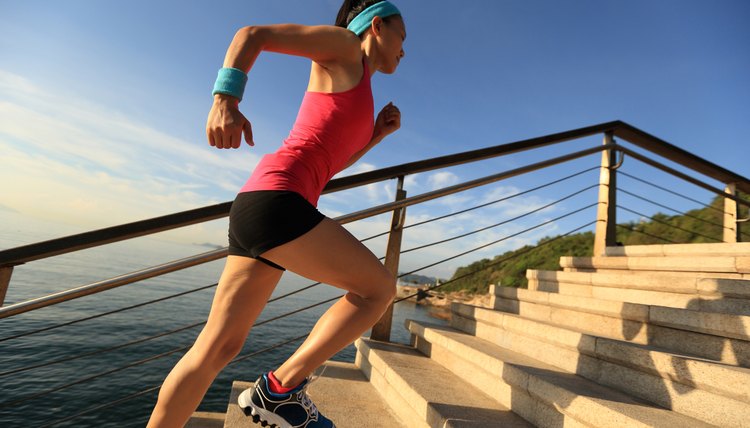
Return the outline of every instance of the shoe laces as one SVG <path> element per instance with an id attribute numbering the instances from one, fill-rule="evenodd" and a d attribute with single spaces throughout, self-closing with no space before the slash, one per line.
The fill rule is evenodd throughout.
<path id="1" fill-rule="evenodd" d="M 324 366 L 319 375 L 311 375 L 307 383 L 302 387 L 301 396 L 301 403 L 309 412 L 313 419 L 317 419 L 319 413 L 318 412 L 317 408 L 307 393 L 307 388 L 314 382 L 318 380 L 322 376 L 328 366 Z"/>

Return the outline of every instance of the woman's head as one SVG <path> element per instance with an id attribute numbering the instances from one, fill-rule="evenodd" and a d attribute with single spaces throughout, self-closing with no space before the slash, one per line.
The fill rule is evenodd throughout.
<path id="1" fill-rule="evenodd" d="M 335 25 L 345 28 L 361 13 L 366 9 L 378 3 L 382 3 L 385 0 L 345 0 L 342 5 L 338 13 L 335 23 Z M 389 22 L 393 20 L 397 16 L 401 17 L 399 12 L 395 14 L 392 14 L 386 17 L 382 16 L 381 17 L 384 21 Z"/>
<path id="2" fill-rule="evenodd" d="M 336 25 L 348 29 L 361 37 L 363 41 L 370 37 L 375 37 L 377 44 L 378 55 L 382 57 L 383 67 L 380 71 L 387 73 L 393 73 L 404 55 L 403 44 L 406 34 L 404 21 L 398 9 L 390 2 L 382 0 L 345 0 L 340 9 L 336 19 Z"/>

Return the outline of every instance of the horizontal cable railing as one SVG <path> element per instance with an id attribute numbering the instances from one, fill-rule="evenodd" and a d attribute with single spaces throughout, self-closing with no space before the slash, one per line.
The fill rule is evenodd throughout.
<path id="1" fill-rule="evenodd" d="M 101 354 L 180 332 L 203 325 L 205 321 L 178 328 L 174 330 L 116 346 L 61 359 L 42 364 L 37 364 L 0 373 L 0 377 L 83 358 Z M 82 379 L 39 393 L 6 403 L 0 403 L 0 408 L 13 406 L 83 383 L 129 368 L 135 367 L 148 362 L 163 358 L 186 349 L 184 346 L 144 360 Z M 26 333 L 0 339 L 0 342 L 33 334 L 97 318 L 169 299 L 213 287 L 218 284 L 212 285 L 139 304 L 75 321 Z M 289 316 L 295 313 L 328 303 L 339 298 L 340 296 L 271 319 L 256 323 L 255 327 Z M 554 202 L 533 210 L 516 218 L 524 217 L 554 205 L 582 193 L 581 190 Z M 299 292 L 319 284 L 315 283 L 300 290 L 269 300 L 269 303 Z M 514 236 L 555 221 L 553 220 L 513 235 Z M 521 192 L 501 199 L 505 200 L 529 192 Z M 459 212 L 449 214 L 449 216 L 459 215 L 467 210 L 463 210 Z M 579 210 L 563 216 L 564 217 L 577 213 Z M 451 240 L 460 238 L 467 235 L 451 238 Z M 416 250 L 416 249 L 402 251 L 402 253 Z M 486 246 L 484 246 L 471 250 L 475 251 Z M 489 205 L 482 203 L 481 207 Z M 445 219 L 448 216 L 440 216 Z M 479 230 L 487 230 L 486 227 Z M 508 223 L 506 221 L 499 224 Z"/>
<path id="2" fill-rule="evenodd" d="M 0 343 L 11 340 L 36 334 L 45 332 L 83 322 L 115 314 L 161 302 L 216 287 L 219 283 L 214 283 L 214 284 L 187 291 L 149 301 L 91 316 L 52 326 L 50 326 L 11 336 L 0 338 Z M 0 376 L 4 375 L 0 372 Z"/>
<path id="3" fill-rule="evenodd" d="M 675 192 L 667 188 L 639 178 L 623 171 L 618 171 L 618 174 L 622 175 L 652 187 L 679 197 L 697 204 L 710 209 L 723 213 L 723 210 L 716 208 L 711 205 L 685 195 L 681 193 Z M 618 186 L 618 190 L 622 189 Z"/>
<path id="4" fill-rule="evenodd" d="M 469 278 L 489 268 L 499 266 L 508 261 L 521 256 L 530 252 L 537 248 L 545 246 L 582 230 L 596 223 L 596 221 L 591 221 L 565 233 L 526 250 L 521 250 L 512 255 L 506 257 L 475 270 L 461 275 L 438 285 L 428 287 L 425 291 L 429 292 L 463 279 Z M 396 300 L 395 304 L 418 296 L 419 293 L 415 293 Z M 401 275 L 403 276 L 420 271 L 419 270 Z"/>
<path id="5" fill-rule="evenodd" d="M 637 194 L 626 190 L 619 186 L 618 191 L 626 194 L 641 200 L 660 207 L 673 212 L 681 216 L 691 218 L 704 223 L 716 226 L 723 229 L 729 229 L 722 224 L 721 224 L 692 215 L 686 212 L 679 211 L 664 204 L 654 201 L 650 199 Z"/>
<path id="6" fill-rule="evenodd" d="M 617 150 L 630 156 L 644 163 L 668 173 L 685 181 L 707 190 L 711 193 L 722 196 L 746 207 L 750 207 L 750 202 L 733 195 L 728 194 L 723 190 L 688 175 L 668 166 L 662 163 L 649 158 L 634 151 L 623 147 L 618 147 Z"/>
<path id="7" fill-rule="evenodd" d="M 49 306 L 94 294 L 162 275 L 224 258 L 227 254 L 227 249 L 223 248 L 184 258 L 127 274 L 56 293 L 7 306 L 0 307 L 0 319 L 37 309 Z"/>
<path id="8" fill-rule="evenodd" d="M 616 121 L 579 129 L 482 149 L 405 164 L 332 180 L 323 193 L 329 193 L 396 178 L 402 183 L 404 176 L 527 151 L 605 133 L 605 143 L 599 146 L 551 157 L 516 168 L 353 212 L 334 218 L 344 224 L 411 207 L 444 197 L 600 154 L 619 153 L 735 203 L 740 207 L 750 207 L 750 202 L 739 196 L 619 144 L 611 138 L 617 137 L 712 180 L 735 186 L 738 191 L 750 192 L 750 180 L 689 153 L 620 121 Z M 585 186 L 569 184 L 565 192 L 558 191 L 554 201 L 530 205 L 528 211 L 501 221 L 405 249 L 398 243 L 397 255 L 409 254 L 443 245 L 509 224 L 517 225 L 512 233 L 506 233 L 451 256 L 440 258 L 395 276 L 402 278 L 520 237 L 571 221 L 578 215 L 597 216 L 597 220 L 577 223 L 581 225 L 538 244 L 426 289 L 431 291 L 474 276 L 583 230 L 610 221 L 610 227 L 642 234 L 667 242 L 672 241 L 652 235 L 634 225 L 616 224 L 615 217 L 602 219 L 596 210 L 608 204 L 601 197 L 608 184 L 599 182 Z M 0 251 L 0 271 L 32 261 L 225 217 L 232 204 L 230 202 Z M 226 257 L 228 249 L 222 248 L 11 305 L 0 307 L 0 320 L 9 317 L 200 265 Z M 620 170 L 622 160 L 616 165 L 590 167 L 531 188 L 457 211 L 408 224 L 403 217 L 398 229 L 407 230 L 508 201 L 575 178 L 596 170 L 621 175 L 703 205 L 699 201 Z M 192 345 L 175 347 L 157 354 L 51 387 L 0 403 L 0 409 L 13 407 L 130 369 L 142 366 L 188 350 Z M 0 378 L 7 377 L 121 350 L 156 339 L 175 335 L 206 324 L 203 320 L 150 336 L 133 339 L 125 343 L 75 355 L 61 356 L 45 363 L 34 362 L 23 367 L 3 367 Z M 216 287 L 217 283 L 72 321 L 0 338 L 5 347 L 14 340 L 159 303 Z M 160 386 L 153 386 L 106 403 L 99 404 L 43 426 L 59 425 L 107 408 L 122 404 L 158 390 Z M 721 230 L 733 230 L 732 226 L 696 217 L 635 191 L 615 186 L 611 189 L 641 201 L 708 224 Z M 578 204 L 576 209 L 565 207 L 562 213 L 535 223 L 519 225 L 534 215 L 540 215 L 597 187 L 601 199 Z M 252 327 L 265 325 L 299 313 L 321 307 L 344 296 L 329 298 L 256 323 Z M 306 334 L 233 359 L 233 364 L 305 338 Z M 660 223 L 658 218 L 613 200 L 611 206 Z M 278 301 L 321 285 L 314 283 L 267 301 Z M 663 222 L 665 226 L 716 241 L 720 239 Z M 363 242 L 391 234 L 390 230 L 364 238 Z M 396 300 L 396 303 L 418 296 L 414 294 Z M 5 292 L 0 288 L 0 303 Z M 571 193 L 570 187 L 581 189 Z M 708 204 L 715 211 L 725 212 Z M 737 236 L 746 235 L 737 229 Z"/>
<path id="9" fill-rule="evenodd" d="M 0 338 L 0 343 L 14 339 L 48 331 L 86 321 L 146 306 L 212 288 L 219 284 L 215 283 L 210 285 L 145 302 L 119 309 L 53 326 L 47 327 L 16 335 Z M 597 186 L 592 185 L 554 201 L 520 215 L 489 226 L 484 227 L 458 236 L 417 247 L 401 251 L 402 254 L 436 245 L 468 236 L 520 219 L 549 208 Z M 426 224 L 432 221 L 439 220 L 462 214 L 468 211 L 489 206 L 500 201 L 506 201 L 515 197 L 528 194 L 532 191 L 562 182 L 566 179 L 581 174 L 579 173 L 526 191 L 517 193 L 497 200 L 421 222 L 404 228 Z M 308 286 L 269 300 L 268 304 L 274 302 L 309 289 L 321 284 L 319 281 Z M 166 334 L 177 333 L 206 323 L 202 322 L 180 328 Z M 132 342 L 131 344 L 141 343 L 145 341 L 164 336 L 164 334 L 158 335 Z M 0 376 L 17 372 L 12 371 L 8 372 L 0 372 Z M 579 210 L 557 218 L 564 218 L 581 210 Z M 117 349 L 123 346 L 118 346 L 101 352 Z M 551 220 L 541 225 L 555 222 Z M 93 355 L 91 354 L 83 354 L 83 356 Z"/>
<path id="10" fill-rule="evenodd" d="M 138 361 L 112 370 L 108 370 L 99 374 L 91 375 L 73 382 L 58 386 L 54 388 L 9 402 L 0 403 L 0 408 L 15 406 L 73 386 L 87 382 L 130 368 L 136 367 L 149 362 L 172 355 L 178 352 L 185 351 L 190 346 L 173 349 L 155 356 Z M 457 256 L 442 260 L 412 272 L 416 272 L 446 261 L 478 250 L 510 238 L 527 232 L 554 222 L 559 219 L 576 214 L 587 208 L 590 208 L 597 204 L 592 204 L 582 209 L 576 210 L 559 217 L 555 219 L 546 221 L 540 224 L 522 231 L 462 253 Z M 338 299 L 343 296 L 338 296 L 277 317 L 262 322 L 256 323 L 256 327 L 291 315 L 298 312 L 328 303 Z M 62 360 L 59 360 L 48 364 L 32 366 L 0 373 L 0 376 L 7 375 L 66 361 L 72 360 L 70 358 Z M 71 420 L 78 416 L 82 416 L 96 410 L 100 410 L 106 406 L 97 406 L 97 407 L 57 422 L 60 423 Z M 205 324 L 205 322 L 201 322 L 152 337 L 161 337 L 167 334 L 185 330 L 197 326 Z M 582 191 L 578 191 L 550 204 L 545 205 L 543 208 L 547 208 L 582 193 Z M 125 345 L 89 353 L 83 354 L 74 358 L 80 358 L 121 348 Z M 540 211 L 542 209 L 538 208 L 523 215 L 524 216 Z M 141 343 L 152 338 L 145 338 L 130 343 Z M 141 393 L 128 396 L 132 399 L 143 395 Z M 142 392 L 143 394 L 154 390 L 149 389 Z M 115 401 L 114 403 L 122 403 L 124 399 Z M 461 213 L 453 213 L 449 215 L 457 215 Z M 518 194 L 524 194 L 528 192 L 522 192 Z M 180 293 L 181 296 L 187 293 Z M 11 338 L 7 338 L 3 340 L 8 340 Z M 109 313 L 120 312 L 114 311 Z"/>
<path id="11" fill-rule="evenodd" d="M 192 345 L 176 348 L 152 357 L 146 358 L 133 363 L 97 374 L 86 377 L 48 390 L 15 400 L 6 402 L 0 402 L 0 409 L 14 406 L 64 389 L 100 378 L 126 369 L 131 368 L 156 360 L 166 357 L 175 353 L 188 350 Z M 337 297 L 322 301 L 299 309 L 255 324 L 254 328 L 295 314 L 339 299 L 343 296 L 337 296 Z M 206 324 L 203 322 L 187 327 L 180 329 L 182 330 L 199 325 Z"/>
<path id="12" fill-rule="evenodd" d="M 722 218 L 710 219 L 703 218 L 697 215 L 675 209 L 663 203 L 657 202 L 650 198 L 625 190 L 620 184 L 617 191 L 634 198 L 664 209 L 676 214 L 678 217 L 694 221 L 696 230 L 693 230 L 672 224 L 667 221 L 656 218 L 652 215 L 647 215 L 628 207 L 623 204 L 618 204 L 617 207 L 632 214 L 637 215 L 644 219 L 648 219 L 656 223 L 662 224 L 672 229 L 679 230 L 688 234 L 687 236 L 695 237 L 699 236 L 707 239 L 711 242 L 724 242 L 721 238 L 721 232 L 734 230 L 720 222 Z M 717 208 L 709 204 L 700 203 L 702 210 L 708 210 L 707 213 L 711 215 L 717 212 L 724 216 L 724 211 Z M 710 236 L 700 231 L 700 226 L 707 226 L 712 226 L 718 235 L 714 236 Z M 646 233 L 635 228 L 622 226 L 625 229 L 654 237 L 655 235 Z M 750 233 L 738 231 L 738 236 L 746 237 L 750 237 Z M 674 241 L 660 236 L 659 239 L 669 243 L 678 243 Z M 703 215 L 707 215 L 704 211 Z"/>
<path id="13" fill-rule="evenodd" d="M 161 386 L 157 385 L 127 396 L 117 400 L 90 408 L 84 411 L 42 426 L 41 428 L 55 426 L 65 422 L 80 418 L 82 416 L 101 410 L 118 405 L 142 396 L 149 393 L 159 390 Z M 306 338 L 310 334 L 305 334 L 276 344 L 236 359 L 235 359 L 226 365 L 228 366 L 255 356 L 271 351 L 280 347 Z"/>
<path id="14" fill-rule="evenodd" d="M 674 244 L 678 244 L 678 242 L 673 241 L 666 238 L 662 237 L 640 230 L 633 226 L 630 226 L 619 224 L 618 223 L 617 227 L 627 231 L 650 237 L 664 243 Z"/>
<path id="15" fill-rule="evenodd" d="M 724 242 L 727 236 L 734 235 L 738 241 L 750 235 L 741 230 L 742 219 L 737 217 L 750 206 L 750 202 L 739 195 L 731 194 L 716 187 L 687 176 L 659 162 L 633 153 L 618 146 L 619 151 L 635 161 L 630 167 L 651 169 L 640 174 L 651 174 L 661 172 L 678 179 L 689 186 L 696 186 L 701 191 L 707 191 L 717 197 L 737 203 L 738 211 L 727 211 L 726 203 L 722 209 L 716 206 L 717 198 L 711 203 L 705 203 L 685 194 L 696 194 L 695 190 L 683 190 L 679 192 L 643 179 L 622 170 L 622 162 L 612 174 L 621 175 L 632 182 L 616 184 L 616 192 L 629 198 L 625 204 L 618 196 L 615 205 L 622 213 L 635 215 L 639 224 L 617 224 L 618 232 L 617 244 L 627 245 L 636 243 L 641 245 L 655 243 Z M 683 206 L 685 200 L 698 205 L 699 209 L 688 210 L 675 208 L 676 202 L 668 202 L 670 196 L 677 197 Z M 675 215 L 670 216 L 662 212 L 647 214 L 647 209 L 657 207 Z M 643 191 L 656 189 L 656 195 L 644 196 Z M 631 204 L 645 202 L 646 206 L 636 208 Z M 629 190 L 633 185 L 638 188 L 638 192 Z M 641 237 L 636 238 L 632 233 Z M 642 225 L 645 220 L 648 224 Z"/>
<path id="16" fill-rule="evenodd" d="M 83 286 L 77 288 L 8 306 L 0 307 L 0 319 L 66 301 L 129 284 L 140 280 L 218 259 L 226 256 L 228 250 L 224 248 L 185 258 L 108 280 Z M 611 145 L 604 146 L 587 149 L 500 173 L 458 184 L 404 199 L 399 201 L 382 204 L 371 208 L 340 216 L 335 218 L 337 222 L 344 224 L 392 211 L 398 208 L 402 208 L 442 197 L 521 175 L 590 155 L 614 147 Z"/>
<path id="17" fill-rule="evenodd" d="M 599 169 L 598 165 L 597 167 L 588 168 L 582 171 L 527 190 L 522 192 L 518 192 L 513 194 L 493 201 L 478 205 L 465 209 L 440 216 L 431 218 L 412 224 L 407 224 L 403 226 L 404 230 L 418 226 L 430 223 L 448 218 L 492 205 L 500 202 L 504 202 L 520 196 L 526 195 L 535 191 L 551 186 L 592 171 Z M 386 231 L 361 240 L 362 243 L 382 236 L 388 235 L 391 231 Z"/>
<path id="18" fill-rule="evenodd" d="M 750 194 L 750 180 L 694 155 L 621 121 L 614 121 L 583 128 L 520 141 L 396 166 L 340 178 L 331 181 L 324 190 L 324 194 L 391 179 L 404 175 L 430 171 L 530 150 L 595 135 L 610 133 L 615 136 L 723 183 L 737 183 L 739 190 Z M 228 214 L 231 202 L 219 204 L 160 217 L 24 246 L 0 252 L 0 266 L 9 266 L 110 243 L 224 217 Z"/>
<path id="19" fill-rule="evenodd" d="M 630 209 L 621 205 L 617 205 L 616 207 L 624 210 L 642 217 L 643 218 L 647 218 L 652 221 L 666 226 L 670 228 L 678 230 L 699 236 L 700 236 L 715 242 L 722 242 L 721 239 L 702 234 L 698 232 L 689 230 L 669 223 L 652 216 L 649 216 L 640 212 Z"/>
<path id="20" fill-rule="evenodd" d="M 438 265 L 447 261 L 449 261 L 477 251 L 498 243 L 520 235 L 529 231 L 537 229 L 543 226 L 551 224 L 557 221 L 598 205 L 597 202 L 589 205 L 540 224 L 523 230 L 519 232 L 509 235 L 499 239 L 473 248 L 469 250 L 447 258 L 439 260 L 440 261 L 419 268 L 403 274 L 399 277 L 413 274 Z M 594 224 L 595 221 L 588 224 L 589 225 Z"/>
<path id="21" fill-rule="evenodd" d="M 422 245 L 401 251 L 402 254 L 438 245 L 479 233 L 511 222 L 516 221 L 549 208 L 563 201 L 567 200 L 584 192 L 598 186 L 599 185 L 593 185 L 568 195 L 562 198 L 535 209 L 515 217 L 478 229 L 463 234 L 448 238 L 428 244 Z M 591 207 L 597 204 L 592 204 Z"/>

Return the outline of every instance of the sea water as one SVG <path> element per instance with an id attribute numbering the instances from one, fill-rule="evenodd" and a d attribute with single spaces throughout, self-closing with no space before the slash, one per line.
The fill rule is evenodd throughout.
<path id="1" fill-rule="evenodd" d="M 193 344 L 203 325 L 114 350 L 8 374 L 13 371 L 96 352 L 206 321 L 216 287 L 109 315 L 7 340 L 13 336 L 63 324 L 215 284 L 224 262 L 221 260 L 0 320 L 0 427 L 144 427 L 156 401 L 158 390 L 141 393 L 159 386 L 186 350 L 173 351 Z M 29 263 L 15 268 L 5 302 L 6 306 L 211 250 L 204 246 L 179 244 L 145 237 Z M 232 381 L 254 381 L 262 372 L 278 367 L 302 342 L 298 340 L 228 366 L 216 377 L 197 410 L 212 412 L 226 412 Z M 332 302 L 253 328 L 239 357 L 241 357 L 308 333 Z M 7 249 L 64 235 L 39 232 L 32 220 L 18 222 L 18 216 L 0 212 L 0 249 Z M 319 285 L 311 289 L 268 304 L 256 323 L 342 295 L 343 291 L 327 285 Z M 408 344 L 410 336 L 404 327 L 404 319 L 415 319 L 440 324 L 445 322 L 430 316 L 427 309 L 408 303 L 395 304 L 391 341 Z M 286 271 L 271 298 L 300 289 L 314 282 Z M 348 346 L 331 359 L 335 361 L 354 362 L 355 346 Z M 65 419 L 86 412 L 73 419 Z"/>

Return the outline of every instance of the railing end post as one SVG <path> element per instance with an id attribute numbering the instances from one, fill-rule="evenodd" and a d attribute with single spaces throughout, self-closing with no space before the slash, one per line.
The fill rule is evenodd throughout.
<path id="1" fill-rule="evenodd" d="M 605 250 L 607 246 L 614 246 L 616 242 L 616 180 L 617 150 L 609 148 L 602 152 L 602 158 L 600 172 L 599 192 L 597 212 L 597 220 L 594 245 L 594 252 L 593 256 L 597 257 L 605 255 Z M 613 131 L 607 131 L 604 136 L 603 145 L 610 145 L 615 144 L 614 135 Z"/>
<path id="2" fill-rule="evenodd" d="M 14 267 L 12 266 L 2 266 L 0 269 L 0 307 L 4 305 L 4 300 L 6 296 L 12 274 Z"/>
<path id="3" fill-rule="evenodd" d="M 397 279 L 401 248 L 401 244 L 405 217 L 406 207 L 400 207 L 393 210 L 392 222 L 386 252 L 385 266 Z M 392 326 L 393 310 L 393 303 L 391 303 L 388 308 L 377 323 L 372 328 L 371 335 L 371 339 L 386 342 L 390 342 L 390 334 Z M 404 175 L 399 175 L 398 180 L 395 201 L 399 201 L 406 198 L 406 192 L 403 188 L 404 182 Z"/>
<path id="4" fill-rule="evenodd" d="M 730 198 L 724 197 L 724 211 L 723 222 L 724 226 L 723 231 L 723 237 L 722 241 L 726 243 L 736 243 L 741 241 L 740 232 L 740 224 L 738 223 L 739 215 L 739 209 L 737 202 Z M 727 183 L 725 189 L 725 193 L 732 196 L 737 196 L 736 183 Z"/>

